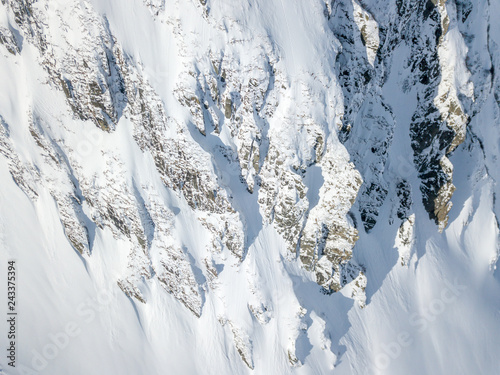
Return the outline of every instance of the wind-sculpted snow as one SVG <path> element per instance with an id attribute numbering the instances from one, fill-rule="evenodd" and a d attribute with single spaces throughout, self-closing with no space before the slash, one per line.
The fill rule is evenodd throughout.
<path id="1" fill-rule="evenodd" d="M 257 195 L 266 221 L 275 225 L 277 230 L 289 244 L 291 255 L 298 250 L 304 267 L 315 272 L 318 283 L 328 291 L 339 290 L 346 282 L 340 282 L 343 265 L 350 260 L 353 246 L 356 240 L 356 231 L 345 217 L 354 200 L 361 181 L 352 167 L 347 156 L 329 151 L 336 148 L 333 135 L 335 118 L 327 119 L 341 104 L 334 90 L 335 85 L 323 71 L 302 77 L 291 77 L 291 83 L 287 79 L 287 72 L 281 61 L 283 51 L 258 28 L 252 29 L 240 24 L 238 20 L 227 17 L 220 20 L 208 13 L 202 13 L 200 22 L 206 22 L 213 41 L 200 52 L 199 39 L 185 30 L 177 34 L 181 39 L 182 51 L 190 60 L 176 85 L 175 96 L 180 103 L 189 109 L 193 124 L 203 136 L 213 135 L 232 151 L 239 163 L 241 181 L 249 193 Z M 325 181 L 321 190 L 321 183 L 306 176 L 311 173 L 320 165 Z M 227 39 L 228 43 L 222 47 L 215 43 L 216 39 Z M 323 68 L 333 74 L 334 65 Z M 222 28 L 223 24 L 230 25 L 229 30 Z M 241 49 L 248 51 L 242 55 Z"/>
<path id="2" fill-rule="evenodd" d="M 39 61 L 49 74 L 49 81 L 56 87 L 63 90 L 75 116 L 83 120 L 91 120 L 98 126 L 107 131 L 114 130 L 126 104 L 121 67 L 123 57 L 120 49 L 110 32 L 105 20 L 94 12 L 88 3 L 72 2 L 65 3 L 57 1 L 48 4 L 44 10 L 40 1 L 5 1 L 15 16 L 15 21 L 25 36 L 40 52 Z"/>
<path id="3" fill-rule="evenodd" d="M 395 374 L 490 373 L 499 366 L 491 350 L 500 344 L 498 285 L 498 171 L 500 103 L 500 30 L 494 21 L 500 6 L 487 1 L 451 0 L 414 1 L 328 0 L 283 1 L 279 0 L 2 0 L 0 6 L 0 179 L 0 243 L 2 260 L 19 259 L 21 326 L 17 373 L 52 374 L 83 373 L 129 374 Z M 63 345 L 54 346 L 73 322 L 81 329 Z M 8 367 L 0 356 L 1 371 Z"/>
<path id="4" fill-rule="evenodd" d="M 48 84 L 63 92 L 73 115 L 80 120 L 90 120 L 102 130 L 113 131 L 122 114 L 135 124 L 135 138 L 142 150 L 151 150 L 157 168 L 165 185 L 182 192 L 191 207 L 219 214 L 227 220 L 215 220 L 215 224 L 200 217 L 235 254 L 242 255 L 242 236 L 237 217 L 210 173 L 210 165 L 204 161 L 196 162 L 197 143 L 193 143 L 194 151 L 183 147 L 182 129 L 178 129 L 175 140 L 160 131 L 166 131 L 168 121 L 163 106 L 138 69 L 128 63 L 121 48 L 107 27 L 107 23 L 94 12 L 89 3 L 53 3 L 47 13 L 34 5 L 33 9 L 19 6 L 18 2 L 10 2 L 10 6 L 17 22 L 41 53 L 39 59 L 48 74 Z M 47 136 L 51 124 L 39 119 L 36 128 L 30 126 L 30 133 L 48 165 L 44 169 L 51 169 L 44 178 L 58 206 L 66 235 L 76 250 L 90 254 L 91 248 L 88 232 L 95 229 L 86 227 L 110 228 L 116 238 L 123 236 L 130 241 L 129 270 L 119 284 L 126 293 L 146 302 L 137 286 L 142 278 L 152 278 L 152 269 L 169 290 L 199 316 L 201 301 L 189 261 L 178 245 L 166 246 L 162 254 L 167 259 L 152 267 L 146 231 L 160 232 L 156 236 L 162 238 L 164 216 L 141 222 L 141 195 L 134 196 L 131 185 L 135 182 L 127 175 L 121 156 L 97 147 L 91 151 L 101 153 L 99 168 L 89 171 L 79 149 L 85 153 L 87 146 L 78 143 L 75 150 Z M 31 177 L 21 177 L 26 169 L 11 151 L 7 142 L 4 149 L 13 159 L 13 174 L 28 193 L 36 197 L 36 189 L 29 182 Z M 82 34 L 69 36 L 66 20 L 70 13 L 77 23 L 72 25 Z M 104 136 L 93 131 L 90 140 L 99 141 Z M 46 31 L 48 16 L 57 22 L 50 24 L 51 32 Z M 184 290 L 177 287 L 179 283 L 192 291 L 186 294 Z M 89 218 L 81 211 L 85 201 Z M 40 168 L 32 168 L 32 175 L 38 175 Z M 50 174 L 60 175 L 58 184 Z M 174 259 L 178 270 L 171 269 Z"/>

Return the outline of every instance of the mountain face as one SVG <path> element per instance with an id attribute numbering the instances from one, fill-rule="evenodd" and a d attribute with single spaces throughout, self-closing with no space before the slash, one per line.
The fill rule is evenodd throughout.
<path id="1" fill-rule="evenodd" d="M 0 11 L 0 238 L 2 273 L 6 277 L 8 259 L 17 261 L 17 346 L 16 368 L 2 355 L 0 374 L 444 374 L 495 374 L 500 363 L 495 352 L 500 344 L 499 226 L 496 196 L 499 191 L 500 121 L 500 28 L 494 20 L 500 3 L 488 0 L 302 1 L 260 0 L 1 0 Z M 11 345 L 5 334 L 0 338 L 4 347 Z M 0 293 L 7 302 L 7 289 Z"/>

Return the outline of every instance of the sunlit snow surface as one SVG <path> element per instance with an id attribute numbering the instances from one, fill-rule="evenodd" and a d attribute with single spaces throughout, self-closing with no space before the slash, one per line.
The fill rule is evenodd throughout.
<path id="1" fill-rule="evenodd" d="M 498 2 L 475 1 L 468 23 L 457 23 L 455 0 L 445 2 L 451 19 L 448 50 L 441 53 L 454 60 L 450 81 L 469 108 L 471 117 L 465 142 L 450 156 L 456 189 L 447 227 L 441 233 L 424 209 L 411 154 L 409 124 L 419 89 L 402 92 L 400 76 L 411 74 L 404 62 L 410 52 L 405 45 L 398 46 L 390 57 L 388 74 L 375 93 L 391 105 L 395 128 L 387 164 L 394 176 L 403 174 L 412 185 L 415 219 L 410 246 L 397 241 L 399 221 L 392 222 L 390 198 L 381 207 L 376 226 L 367 234 L 359 224 L 359 238 L 354 248 L 354 259 L 367 270 L 366 307 L 360 308 L 352 295 L 352 284 L 331 295 L 323 294 L 272 224 L 265 222 L 255 194 L 250 194 L 224 160 L 207 151 L 222 143 L 234 149 L 234 139 L 226 128 L 218 137 L 208 134 L 204 137 L 191 126 L 184 135 L 197 144 L 207 168 L 225 184 L 243 218 L 248 248 L 242 262 L 226 249 L 212 256 L 219 276 L 212 280 L 205 265 L 210 240 L 196 213 L 179 194 L 164 186 L 150 154 L 141 150 L 133 138 L 134 126 L 126 116 L 121 117 L 114 132 L 94 134 L 95 124 L 73 117 L 63 92 L 47 85 L 48 74 L 39 64 L 39 51 L 24 39 L 20 54 L 12 55 L 0 44 L 0 119 L 21 162 L 41 169 L 44 181 L 34 181 L 39 197 L 32 201 L 11 177 L 8 159 L 0 152 L 0 302 L 3 306 L 0 361 L 3 374 L 95 375 L 218 374 L 357 374 L 497 374 L 500 367 L 500 277 L 495 267 L 498 259 L 498 210 L 500 138 L 499 81 L 493 71 L 500 71 Z M 126 55 L 147 78 L 165 106 L 167 115 L 182 123 L 189 122 L 189 111 L 180 105 L 173 93 L 185 63 L 202 58 L 208 46 L 221 49 L 233 39 L 245 39 L 246 50 L 237 43 L 227 50 L 243 65 L 252 63 L 263 40 L 271 41 L 286 87 L 269 126 L 269 136 L 283 144 L 282 154 L 307 155 L 307 141 L 282 119 L 305 104 L 311 118 L 321 122 L 336 158 L 342 161 L 355 146 L 346 149 L 336 134 L 344 94 L 337 81 L 336 54 L 343 48 L 330 29 L 324 10 L 337 7 L 319 0 L 289 1 L 280 0 L 234 1 L 200 1 L 81 0 L 90 11 L 107 20 L 109 28 Z M 91 254 L 80 255 L 66 238 L 51 188 L 72 185 L 51 169 L 29 131 L 29 112 L 41 117 L 46 138 L 58 143 L 65 151 L 89 148 L 80 162 L 85 176 L 103 173 L 103 155 L 108 153 L 120 160 L 114 172 L 130 186 L 149 186 L 139 193 L 153 192 L 173 216 L 173 229 L 177 243 L 187 251 L 202 301 L 201 316 L 197 317 L 162 287 L 155 276 L 143 281 L 140 288 L 147 304 L 126 296 L 117 284 L 129 265 L 130 244 L 106 227 L 93 229 Z M 17 368 L 7 366 L 7 259 L 17 263 Z M 56 26 L 46 25 L 53 44 L 58 42 L 57 12 L 64 12 L 68 38 L 77 46 L 83 30 L 75 29 L 69 5 L 81 1 L 41 0 L 32 4 L 53 18 Z M 369 33 L 395 13 L 395 4 L 381 5 L 376 1 L 356 1 L 351 9 L 367 9 Z M 304 179 L 311 203 L 317 203 L 324 180 L 320 166 L 310 168 Z M 15 28 L 14 18 L 3 3 L 0 7 L 0 27 Z M 161 255 L 154 245 L 150 252 L 153 261 Z M 247 365 L 238 350 L 249 350 Z M 367 50 L 368 62 L 373 65 L 375 53 Z M 88 203 L 82 202 L 83 212 L 89 214 Z M 184 46 L 174 34 L 183 33 Z M 466 98 L 472 84 L 475 96 Z M 210 17 L 202 16 L 208 4 Z"/>

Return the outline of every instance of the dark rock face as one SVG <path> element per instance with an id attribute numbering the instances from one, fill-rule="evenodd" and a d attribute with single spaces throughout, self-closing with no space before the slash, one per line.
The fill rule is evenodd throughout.
<path id="1" fill-rule="evenodd" d="M 377 21 L 380 41 L 373 65 L 369 64 L 369 54 L 363 34 L 363 25 L 356 26 L 356 11 L 351 2 L 339 2 L 332 13 L 327 12 L 332 30 L 342 45 L 342 50 L 337 56 L 338 76 L 344 95 L 344 115 L 338 137 L 348 149 L 364 181 L 357 199 L 360 217 L 367 233 L 376 225 L 378 214 L 387 197 L 396 194 L 398 199 L 403 197 L 405 209 L 398 209 L 397 217 L 406 219 L 411 201 L 409 186 L 416 183 L 407 180 L 404 186 L 393 183 L 394 178 L 407 178 L 405 171 L 398 171 L 396 176 L 386 170 L 388 152 L 391 147 L 395 127 L 408 126 L 395 116 L 394 100 L 389 99 L 382 94 L 390 76 L 395 61 L 404 60 L 404 71 L 395 90 L 402 90 L 402 95 L 413 95 L 415 99 L 415 109 L 409 121 L 410 146 L 413 153 L 412 159 L 420 185 L 412 187 L 421 191 L 423 204 L 430 217 L 441 227 L 446 225 L 448 212 L 451 206 L 450 200 L 454 189 L 452 182 L 452 168 L 447 158 L 463 140 L 468 119 L 461 101 L 452 87 L 452 72 L 442 73 L 443 66 L 448 66 L 446 54 L 448 41 L 444 39 L 450 23 L 445 2 L 422 2 L 397 0 L 394 6 L 367 7 L 364 11 Z M 460 5 L 459 9 L 464 15 L 470 11 L 470 6 Z"/>

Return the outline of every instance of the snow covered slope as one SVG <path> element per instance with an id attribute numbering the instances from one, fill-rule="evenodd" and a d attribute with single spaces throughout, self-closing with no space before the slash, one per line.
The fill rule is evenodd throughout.
<path id="1" fill-rule="evenodd" d="M 500 27 L 494 20 L 500 9 L 499 2 L 459 0 L 336 0 L 240 0 L 1 0 L 0 9 L 0 274 L 7 281 L 7 260 L 17 261 L 16 367 L 9 366 L 6 350 L 0 358 L 1 374 L 139 374 L 496 374 L 500 365 L 496 352 L 500 344 L 499 208 L 497 202 L 500 148 Z M 0 346 L 9 348 L 7 315 L 5 311 Z M 0 301 L 7 301 L 7 286 L 0 288 Z"/>

